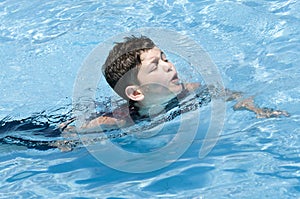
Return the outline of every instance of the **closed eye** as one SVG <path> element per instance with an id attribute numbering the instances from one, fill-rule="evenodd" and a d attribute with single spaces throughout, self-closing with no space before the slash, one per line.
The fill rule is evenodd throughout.
<path id="1" fill-rule="evenodd" d="M 157 70 L 158 66 L 158 62 L 152 62 L 149 67 L 149 73 L 153 72 L 153 71 Z"/>

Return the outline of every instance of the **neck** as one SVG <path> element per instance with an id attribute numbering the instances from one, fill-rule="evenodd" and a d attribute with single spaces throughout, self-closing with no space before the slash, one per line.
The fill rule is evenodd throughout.
<path id="1" fill-rule="evenodd" d="M 149 117 L 155 116 L 159 114 L 164 111 L 165 107 L 165 104 L 154 104 L 146 105 L 140 102 L 135 102 L 134 107 L 135 105 L 138 109 L 139 114 L 142 115 L 147 116 L 151 116 Z"/>
<path id="2" fill-rule="evenodd" d="M 171 107 L 178 104 L 178 99 L 179 101 L 182 99 L 187 95 L 189 91 L 185 88 L 183 84 L 182 85 L 182 91 L 177 96 L 173 96 L 173 98 L 170 97 L 170 99 L 165 101 L 166 102 L 158 103 L 146 103 L 148 102 L 144 100 L 140 102 L 130 100 L 129 102 L 131 105 L 131 106 L 135 107 L 139 115 L 142 116 L 152 117 L 158 115 Z M 170 105 L 169 103 L 171 102 L 171 106 L 168 105 Z"/>

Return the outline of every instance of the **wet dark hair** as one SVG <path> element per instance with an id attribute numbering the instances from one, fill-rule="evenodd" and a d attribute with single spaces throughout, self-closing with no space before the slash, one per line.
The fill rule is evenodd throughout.
<path id="1" fill-rule="evenodd" d="M 140 55 L 143 52 L 153 48 L 155 45 L 152 40 L 145 36 L 136 37 L 135 35 L 130 37 L 125 37 L 124 42 L 116 43 L 112 50 L 110 51 L 108 56 L 103 67 L 103 72 L 107 82 L 121 97 L 128 100 L 128 99 L 125 93 L 125 88 L 129 85 L 138 85 L 139 83 L 137 79 L 138 67 L 141 63 Z"/>

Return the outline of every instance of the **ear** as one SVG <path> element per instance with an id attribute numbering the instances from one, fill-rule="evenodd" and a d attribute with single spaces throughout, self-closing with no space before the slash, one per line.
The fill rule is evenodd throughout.
<path id="1" fill-rule="evenodd" d="M 128 98 L 134 101 L 142 101 L 144 99 L 144 95 L 141 90 L 140 90 L 138 86 L 134 85 L 130 86 L 127 86 L 125 89 L 125 93 Z"/>

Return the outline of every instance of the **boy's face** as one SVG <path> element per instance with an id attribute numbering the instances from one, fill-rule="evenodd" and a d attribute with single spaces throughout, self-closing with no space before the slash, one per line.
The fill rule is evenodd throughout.
<path id="1" fill-rule="evenodd" d="M 137 78 L 140 83 L 140 88 L 142 92 L 147 103 L 162 103 L 167 101 L 174 97 L 182 91 L 182 85 L 180 84 L 176 69 L 172 63 L 168 61 L 165 55 L 159 48 L 155 47 L 151 49 L 142 53 L 140 57 L 141 61 L 141 65 L 139 66 L 139 70 Z"/>

